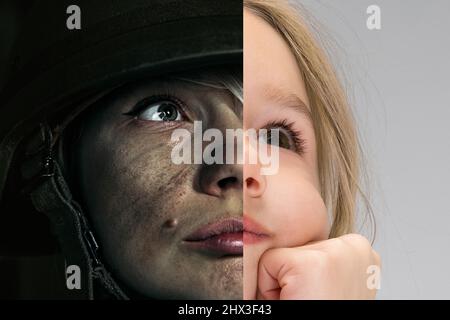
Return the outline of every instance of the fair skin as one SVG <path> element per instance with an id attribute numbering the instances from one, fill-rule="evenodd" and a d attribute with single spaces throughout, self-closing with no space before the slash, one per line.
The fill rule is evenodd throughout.
<path id="1" fill-rule="evenodd" d="M 280 134 L 279 151 L 279 169 L 276 175 L 262 176 L 259 165 L 244 165 L 244 225 L 254 225 L 263 234 L 256 237 L 248 232 L 244 232 L 244 299 L 373 299 L 377 291 L 367 287 L 367 268 L 372 265 L 380 266 L 380 259 L 367 240 L 362 236 L 354 234 L 328 240 L 330 228 L 327 211 L 320 192 L 316 144 L 314 125 L 309 115 L 311 111 L 303 80 L 294 56 L 289 47 L 277 32 L 260 18 L 244 9 L 244 129 L 279 129 Z"/>

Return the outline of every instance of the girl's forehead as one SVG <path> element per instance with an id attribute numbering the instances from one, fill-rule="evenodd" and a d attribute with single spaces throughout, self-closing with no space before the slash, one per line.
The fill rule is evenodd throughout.
<path id="1" fill-rule="evenodd" d="M 271 97 L 278 96 L 276 100 L 281 96 L 298 96 L 307 105 L 309 105 L 305 82 L 298 64 L 292 49 L 280 34 L 261 18 L 249 13 L 247 21 L 244 19 L 247 29 L 244 26 L 244 81 L 246 100 L 253 101 L 259 101 L 264 97 Z"/>

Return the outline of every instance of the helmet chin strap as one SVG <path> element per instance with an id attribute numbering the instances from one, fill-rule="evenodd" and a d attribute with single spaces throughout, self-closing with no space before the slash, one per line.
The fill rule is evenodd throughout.
<path id="1" fill-rule="evenodd" d="M 28 193 L 36 210 L 45 214 L 51 221 L 54 232 L 58 238 L 60 246 L 65 257 L 67 265 L 75 265 L 79 267 L 81 272 L 81 290 L 69 290 L 76 298 L 87 289 L 88 299 L 94 299 L 93 281 L 97 281 L 117 299 L 129 299 L 122 290 L 102 262 L 99 253 L 99 246 L 87 219 L 80 206 L 73 198 L 67 183 L 63 176 L 60 164 L 55 158 L 54 147 L 56 143 L 53 133 L 48 124 L 41 123 L 38 132 L 32 136 L 25 148 L 25 157 L 21 169 L 22 175 L 26 182 L 26 187 L 23 191 Z"/>

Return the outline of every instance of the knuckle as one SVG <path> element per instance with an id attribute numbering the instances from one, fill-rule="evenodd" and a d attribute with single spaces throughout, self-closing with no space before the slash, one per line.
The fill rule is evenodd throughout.
<path id="1" fill-rule="evenodd" d="M 343 236 L 342 239 L 348 244 L 359 249 L 366 250 L 372 247 L 368 239 L 362 235 L 353 233 L 354 234 L 348 234 Z"/>
<path id="2" fill-rule="evenodd" d="M 374 250 L 372 250 L 372 253 L 376 264 L 380 267 L 381 267 L 381 258 L 378 252 Z"/>

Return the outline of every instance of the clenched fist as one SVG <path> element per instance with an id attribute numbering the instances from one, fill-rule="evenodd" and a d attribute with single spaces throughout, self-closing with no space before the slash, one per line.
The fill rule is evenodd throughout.
<path id="1" fill-rule="evenodd" d="M 366 238 L 356 234 L 350 234 L 336 238 L 317 242 L 294 248 L 280 248 L 267 250 L 260 259 L 258 271 L 257 299 L 374 299 L 376 295 L 379 279 L 380 259 L 378 254 L 374 251 Z M 374 270 L 375 274 L 371 275 Z"/>

